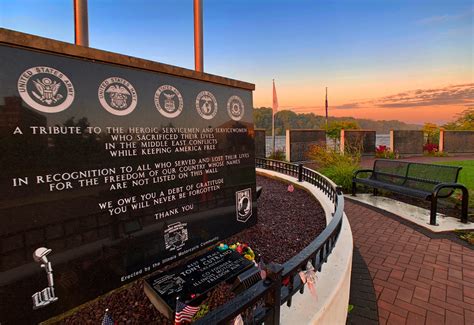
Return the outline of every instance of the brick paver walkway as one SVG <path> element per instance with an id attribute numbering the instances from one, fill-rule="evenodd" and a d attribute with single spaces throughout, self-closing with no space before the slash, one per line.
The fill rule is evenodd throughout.
<path id="1" fill-rule="evenodd" d="M 378 311 L 380 324 L 424 324 L 428 325 L 443 324 L 455 325 L 460 324 L 474 324 L 474 251 L 449 239 L 444 239 L 439 235 L 426 235 L 382 213 L 349 200 L 345 200 L 345 210 L 351 225 L 355 244 L 368 266 L 372 277 L 377 298 Z"/>

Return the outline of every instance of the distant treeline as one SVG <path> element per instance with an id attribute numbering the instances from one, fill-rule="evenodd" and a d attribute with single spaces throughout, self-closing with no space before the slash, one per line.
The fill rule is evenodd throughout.
<path id="1" fill-rule="evenodd" d="M 283 111 L 278 111 L 275 117 L 275 125 L 276 135 L 284 135 L 287 129 L 321 129 L 325 127 L 325 120 L 324 116 L 317 115 L 313 113 L 304 113 L 298 114 L 289 110 L 281 110 Z M 380 134 L 388 134 L 391 129 L 398 130 L 417 130 L 422 128 L 422 125 L 409 124 L 396 120 L 385 120 L 379 121 L 367 119 L 359 119 L 351 117 L 329 117 L 329 123 L 333 121 L 341 121 L 356 122 L 360 128 L 374 130 Z M 256 128 L 266 129 L 267 135 L 271 135 L 272 113 L 272 109 L 266 107 L 254 108 L 254 120 Z"/>

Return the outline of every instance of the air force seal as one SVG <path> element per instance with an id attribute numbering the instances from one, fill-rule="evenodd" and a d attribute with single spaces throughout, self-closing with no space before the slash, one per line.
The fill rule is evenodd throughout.
<path id="1" fill-rule="evenodd" d="M 207 120 L 211 119 L 216 115 L 218 107 L 217 105 L 217 101 L 215 97 L 211 92 L 207 91 L 202 91 L 197 95 L 195 105 L 196 103 L 196 109 L 199 115 L 203 118 Z"/>
<path id="2" fill-rule="evenodd" d="M 170 118 L 174 118 L 180 115 L 183 109 L 183 98 L 181 94 L 175 87 L 168 85 L 162 85 L 156 90 L 154 98 L 155 105 L 158 111 L 164 116 Z"/>
<path id="3" fill-rule="evenodd" d="M 244 106 L 243 102 L 240 97 L 236 96 L 231 96 L 228 101 L 227 104 L 227 110 L 229 117 L 233 120 L 237 121 L 241 120 L 244 114 Z"/>
<path id="4" fill-rule="evenodd" d="M 137 92 L 130 82 L 120 77 L 110 77 L 101 83 L 98 90 L 98 97 L 102 107 L 110 113 L 119 116 L 123 116 L 131 113 L 136 108 L 137 102 Z"/>
<path id="5" fill-rule="evenodd" d="M 75 92 L 73 84 L 65 74 L 54 68 L 43 66 L 37 66 L 24 71 L 19 77 L 17 85 L 18 91 L 23 101 L 31 107 L 39 111 L 47 113 L 58 113 L 68 108 L 72 103 L 75 96 Z"/>

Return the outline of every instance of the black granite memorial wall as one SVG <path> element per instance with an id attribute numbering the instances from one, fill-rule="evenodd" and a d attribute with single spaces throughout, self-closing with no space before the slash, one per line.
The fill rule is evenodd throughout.
<path id="1" fill-rule="evenodd" d="M 423 131 L 419 130 L 390 130 L 390 146 L 393 151 L 401 155 L 423 155 L 424 136 Z"/>
<path id="2" fill-rule="evenodd" d="M 359 150 L 362 155 L 368 156 L 375 155 L 376 131 L 370 130 L 344 130 L 344 137 L 345 137 L 344 141 L 345 151 L 349 150 Z"/>
<path id="3" fill-rule="evenodd" d="M 266 158 L 266 130 L 264 129 L 255 129 L 255 147 L 256 157 L 261 158 Z"/>
<path id="4" fill-rule="evenodd" d="M 446 130 L 444 133 L 444 151 L 448 153 L 474 153 L 474 131 L 457 131 Z"/>
<path id="5" fill-rule="evenodd" d="M 0 29 L 0 186 L 2 193 L 0 200 L 0 324 L 38 322 L 65 311 L 126 283 L 223 239 L 256 223 L 255 156 L 252 110 L 252 85 L 220 77 L 200 74 L 187 70 Z"/>
<path id="6" fill-rule="evenodd" d="M 287 129 L 286 132 L 286 159 L 291 162 L 305 161 L 309 159 L 307 155 L 310 150 L 312 146 L 326 146 L 326 134 L 325 130 L 301 129 Z"/>

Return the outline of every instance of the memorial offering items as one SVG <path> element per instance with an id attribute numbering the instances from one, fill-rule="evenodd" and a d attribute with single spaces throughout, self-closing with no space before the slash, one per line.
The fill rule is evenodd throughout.
<path id="1" fill-rule="evenodd" d="M 220 246 L 207 252 L 188 261 L 186 265 L 182 265 L 159 274 L 150 277 L 145 280 L 144 289 L 145 293 L 156 308 L 163 314 L 169 318 L 171 318 L 176 307 L 176 298 L 179 297 L 181 301 L 190 304 L 195 304 L 207 295 L 208 292 L 220 283 L 224 281 L 231 281 L 241 273 L 255 265 L 248 257 L 244 258 L 237 250 L 227 249 L 223 250 Z M 249 249 L 247 245 L 247 254 Z"/>
<path id="2" fill-rule="evenodd" d="M 306 266 L 306 270 L 300 271 L 299 274 L 300 278 L 303 283 L 308 285 L 308 288 L 313 297 L 316 298 L 316 294 L 315 283 L 317 278 L 316 276 L 316 272 L 314 267 L 310 261 L 308 261 Z"/>
<path id="3" fill-rule="evenodd" d="M 232 250 L 234 250 L 247 259 L 251 261 L 255 261 L 255 254 L 251 248 L 246 244 L 244 243 L 242 244 L 238 242 L 229 246 L 226 245 L 221 243 L 218 247 L 219 248 L 217 249 L 224 250 L 228 248 Z"/>
<path id="4" fill-rule="evenodd" d="M 193 317 L 198 311 L 200 309 L 199 307 L 195 307 L 189 306 L 183 303 L 177 298 L 176 304 L 175 321 L 175 325 L 178 325 L 184 323 L 182 322 L 186 322 L 190 323 L 192 321 Z"/>
<path id="5" fill-rule="evenodd" d="M 116 324 L 113 319 L 109 313 L 109 309 L 106 309 L 103 317 L 101 325 L 114 325 Z"/>

